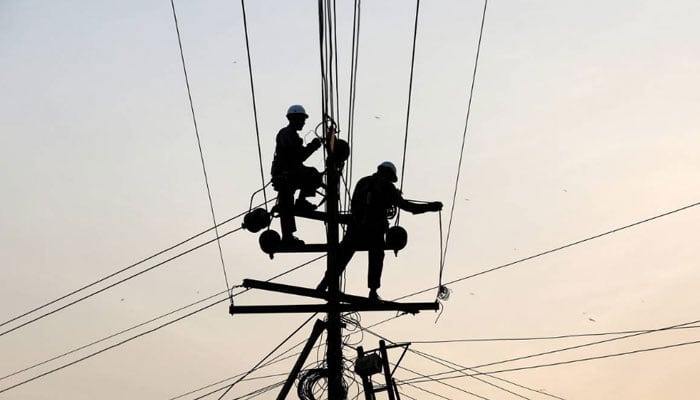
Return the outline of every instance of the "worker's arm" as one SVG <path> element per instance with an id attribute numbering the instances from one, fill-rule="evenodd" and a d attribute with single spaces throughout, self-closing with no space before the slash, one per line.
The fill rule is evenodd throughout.
<path id="1" fill-rule="evenodd" d="M 321 147 L 321 142 L 318 138 L 314 138 L 310 143 L 305 146 L 303 146 L 300 152 L 302 154 L 300 154 L 302 161 L 304 161 L 314 153 L 317 149 Z"/>
<path id="2" fill-rule="evenodd" d="M 438 201 L 425 203 L 408 200 L 401 198 L 399 200 L 398 207 L 413 214 L 418 214 L 428 212 L 434 212 L 442 210 L 442 203 Z"/>

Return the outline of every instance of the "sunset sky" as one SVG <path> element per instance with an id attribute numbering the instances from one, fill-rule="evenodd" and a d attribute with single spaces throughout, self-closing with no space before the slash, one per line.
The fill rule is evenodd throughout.
<path id="1" fill-rule="evenodd" d="M 685 399 L 697 397 L 700 344 L 614 357 L 492 374 L 488 373 L 700 341 L 700 323 L 519 361 L 496 362 L 612 338 L 618 335 L 516 341 L 428 342 L 470 339 L 529 338 L 665 328 L 700 320 L 700 205 L 546 255 L 468 279 L 461 278 L 700 202 L 700 4 L 696 1 L 491 1 L 488 6 L 443 280 L 453 292 L 440 313 L 426 312 L 385 321 L 363 333 L 347 331 L 349 345 L 376 348 L 380 335 L 394 342 L 413 342 L 411 348 L 488 374 L 447 380 L 401 385 L 400 392 L 408 399 Z M 0 324 L 154 254 L 213 226 L 170 1 L 4 1 L 0 2 L 0 186 L 4 195 L 0 212 Z M 306 315 L 229 315 L 227 301 L 9 391 L 5 389 L 150 330 L 226 296 L 218 296 L 21 373 L 9 375 L 226 290 L 219 253 L 213 243 L 20 328 L 13 328 L 214 238 L 208 233 L 54 305 L 0 326 L 0 399 L 169 399 L 249 370 L 310 316 Z M 246 210 L 261 181 L 240 1 L 174 1 L 215 212 L 219 223 Z M 421 1 L 404 181 L 405 198 L 443 201 L 443 235 L 450 215 L 484 1 Z M 354 182 L 387 159 L 400 166 L 404 146 L 415 1 L 362 0 L 353 150 Z M 303 104 L 310 116 L 303 137 L 321 120 L 318 2 L 257 0 L 245 2 L 265 180 L 273 157 L 275 133 L 286 124 L 284 113 L 290 104 Z M 380 296 L 391 300 L 438 285 L 440 244 L 439 214 L 404 215 L 399 220 L 409 233 L 408 247 L 397 255 L 387 252 Z M 272 260 L 258 248 L 257 235 L 241 230 L 220 240 L 231 286 L 247 278 L 267 280 L 319 255 L 278 254 Z M 353 1 L 337 3 L 341 137 L 347 133 Z M 239 383 L 224 398 L 233 399 L 282 380 L 295 361 L 293 357 L 255 372 L 250 377 L 276 376 Z M 346 271 L 346 292 L 366 296 L 366 254 L 357 254 Z M 323 276 L 325 262 L 317 261 L 275 281 L 313 288 Z M 290 304 L 307 300 L 252 290 L 234 298 L 237 305 Z M 451 369 L 410 352 L 399 365 L 425 376 Z M 300 220 L 298 236 L 310 243 L 324 241 L 324 224 Z M 359 322 L 366 328 L 396 315 L 390 312 L 365 312 Z M 274 356 L 304 341 L 312 329 L 310 322 Z M 420 375 L 398 368 L 395 378 L 408 382 Z M 433 289 L 404 301 L 434 301 Z M 240 227 L 238 219 L 221 226 L 221 234 Z M 309 365 L 323 360 L 323 348 L 311 353 Z M 323 169 L 320 151 L 306 163 Z M 275 399 L 278 388 L 257 397 Z M 207 389 L 181 398 L 195 399 Z"/>

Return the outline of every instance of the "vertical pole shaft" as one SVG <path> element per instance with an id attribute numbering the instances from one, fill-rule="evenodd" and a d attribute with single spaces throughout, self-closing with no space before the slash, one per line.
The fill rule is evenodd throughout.
<path id="1" fill-rule="evenodd" d="M 338 199 L 339 185 L 339 179 L 338 172 L 333 151 L 334 147 L 335 133 L 327 127 L 327 134 L 328 156 L 326 160 L 327 181 L 326 194 L 326 210 L 328 219 L 327 232 L 327 243 L 328 247 L 327 260 L 327 271 L 329 296 L 328 301 L 329 311 L 327 315 L 327 352 L 326 356 L 329 375 L 329 400 L 345 400 L 345 392 L 343 381 L 342 339 L 342 329 L 339 310 L 340 276 L 337 272 L 339 264 L 339 221 Z"/>
<path id="2" fill-rule="evenodd" d="M 376 398 L 374 392 L 373 386 L 369 375 L 361 375 L 365 400 L 375 400 Z M 357 347 L 358 360 L 364 356 L 364 350 L 362 346 Z"/>
<path id="3" fill-rule="evenodd" d="M 389 400 L 396 400 L 395 397 L 393 385 L 389 363 L 388 359 L 388 355 L 385 342 L 384 340 L 380 340 L 379 344 L 380 350 L 386 385 L 387 392 L 388 394 Z"/>

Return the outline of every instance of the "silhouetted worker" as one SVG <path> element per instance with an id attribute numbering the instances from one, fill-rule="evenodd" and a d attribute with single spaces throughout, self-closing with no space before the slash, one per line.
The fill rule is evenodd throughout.
<path id="1" fill-rule="evenodd" d="M 351 209 L 352 219 L 340 244 L 340 264 L 339 273 L 343 271 L 357 249 L 363 247 L 368 248 L 368 278 L 369 298 L 373 300 L 379 300 L 377 292 L 380 285 L 384 257 L 385 241 L 385 235 L 389 227 L 388 219 L 394 217 L 397 207 L 414 214 L 442 210 L 442 202 L 421 203 L 403 199 L 400 190 L 393 185 L 397 180 L 396 168 L 392 162 L 383 162 L 377 168 L 377 172 L 358 181 L 351 199 Z M 327 286 L 325 277 L 317 289 L 324 290 Z"/>
<path id="2" fill-rule="evenodd" d="M 280 130 L 276 137 L 276 147 L 271 170 L 273 187 L 278 193 L 278 209 L 280 217 L 282 240 L 285 244 L 303 244 L 304 242 L 292 235 L 296 230 L 294 209 L 306 211 L 316 209 L 314 205 L 307 201 L 306 197 L 315 197 L 316 191 L 321 185 L 322 177 L 318 170 L 312 167 L 303 166 L 303 162 L 315 151 L 321 147 L 321 141 L 315 137 L 308 145 L 304 146 L 303 141 L 297 132 L 303 128 L 308 117 L 302 105 L 291 105 L 288 110 L 286 116 L 289 121 L 288 125 Z M 299 197 L 294 204 L 294 193 L 299 189 L 300 191 Z"/>

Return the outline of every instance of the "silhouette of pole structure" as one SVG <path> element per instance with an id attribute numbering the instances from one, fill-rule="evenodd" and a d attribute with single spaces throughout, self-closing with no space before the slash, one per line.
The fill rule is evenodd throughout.
<path id="1" fill-rule="evenodd" d="M 313 312 L 326 314 L 326 320 L 317 322 L 304 349 L 288 377 L 287 381 L 277 399 L 284 400 L 295 381 L 311 349 L 320 336 L 320 332 L 325 329 L 327 333 L 326 365 L 328 374 L 328 400 L 345 400 L 347 395 L 343 377 L 342 313 L 364 311 L 397 311 L 415 314 L 421 310 L 438 310 L 438 302 L 401 303 L 389 301 L 374 300 L 364 297 L 341 293 L 341 258 L 339 240 L 340 223 L 347 223 L 347 214 L 343 220 L 339 210 L 340 172 L 349 150 L 346 142 L 337 138 L 333 128 L 325 126 L 327 157 L 325 161 L 326 173 L 325 213 L 321 212 L 306 213 L 300 212 L 298 216 L 326 221 L 326 244 L 297 244 L 293 246 L 282 245 L 276 232 L 268 230 L 261 234 L 260 241 L 261 248 L 272 257 L 274 253 L 326 251 L 327 255 L 326 277 L 327 291 L 283 284 L 244 279 L 242 285 L 247 288 L 269 291 L 325 300 L 326 304 L 241 305 L 231 304 L 229 310 L 230 314 L 271 313 L 302 313 Z"/>
<path id="2" fill-rule="evenodd" d="M 328 289 L 327 334 L 327 362 L 329 373 L 329 400 L 345 399 L 345 391 L 342 378 L 343 373 L 342 352 L 342 330 L 339 305 L 340 301 L 339 249 L 339 221 L 338 201 L 339 197 L 339 177 L 338 164 L 334 153 L 335 147 L 335 131 L 327 130 L 327 141 L 329 149 L 329 154 L 326 160 L 327 181 L 326 198 L 326 211 L 328 216 L 327 229 L 327 242 L 328 246 L 327 259 L 327 271 L 326 278 L 329 284 Z"/>
<path id="3" fill-rule="evenodd" d="M 361 345 L 357 349 L 357 359 L 355 363 L 355 372 L 360 376 L 362 381 L 365 400 L 376 400 L 376 393 L 386 391 L 389 400 L 400 400 L 400 395 L 393 374 L 408 350 L 409 343 L 398 344 L 387 346 L 384 340 L 379 340 L 379 348 L 366 352 Z M 387 350 L 393 348 L 403 348 L 403 352 L 398 360 L 395 364 L 394 370 L 391 369 Z M 375 388 L 372 382 L 371 376 L 381 372 L 385 380 L 385 385 Z"/>

